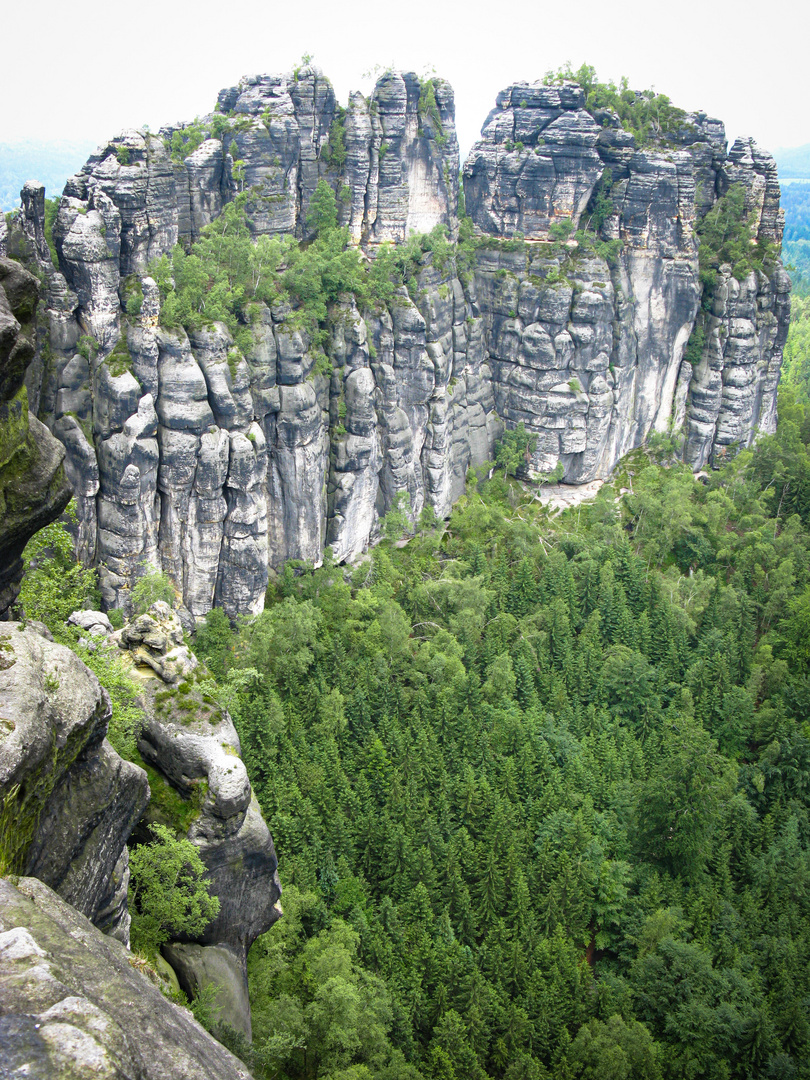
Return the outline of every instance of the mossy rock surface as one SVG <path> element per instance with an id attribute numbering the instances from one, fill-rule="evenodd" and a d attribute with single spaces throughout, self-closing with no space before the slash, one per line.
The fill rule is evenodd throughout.
<path id="1" fill-rule="evenodd" d="M 251 1080 L 245 1067 L 199 1025 L 188 1010 L 169 1002 L 137 966 L 137 960 L 118 942 L 100 933 L 91 923 L 37 879 L 24 878 L 15 886 L 7 879 L 0 879 L 0 982 L 3 986 L 3 1015 L 0 1019 L 0 1044 L 3 1048 L 3 1066 L 10 1075 L 25 1075 L 31 1080 L 82 1080 L 91 1074 L 100 1078 L 137 1077 L 141 1080 L 197 1080 L 210 1076 L 222 1080 Z"/>

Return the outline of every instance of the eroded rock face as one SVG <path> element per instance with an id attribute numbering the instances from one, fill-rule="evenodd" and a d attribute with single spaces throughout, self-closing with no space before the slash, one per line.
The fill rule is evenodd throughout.
<path id="1" fill-rule="evenodd" d="M 51 365 L 35 360 L 27 380 L 31 399 L 66 449 L 66 472 L 76 492 L 83 558 L 98 561 L 104 605 L 129 610 L 131 588 L 148 567 L 158 566 L 172 578 L 193 620 L 218 604 L 232 617 L 261 610 L 270 570 L 293 558 L 319 563 L 328 544 L 339 561 L 357 556 L 379 537 L 381 517 L 403 501 L 413 523 L 425 507 L 444 517 L 464 488 L 466 469 L 490 459 L 501 431 L 522 421 L 538 442 L 527 471 L 535 476 L 560 470 L 566 483 L 585 483 L 604 476 L 652 431 L 683 430 L 685 459 L 697 467 L 716 462 L 775 426 L 775 392 L 788 322 L 788 279 L 777 258 L 739 282 L 722 267 L 711 306 L 702 295 L 695 228 L 732 184 L 741 184 L 760 240 L 778 246 L 782 236 L 774 161 L 748 139 L 727 150 L 723 124 L 700 113 L 685 116 L 675 129 L 640 146 L 609 109 L 589 110 L 580 86 L 518 83 L 503 91 L 464 167 L 465 204 L 478 243 L 463 275 L 425 255 L 413 290 L 402 288 L 389 306 L 361 312 L 348 297 L 322 359 L 285 304 L 259 310 L 243 355 L 224 326 L 213 324 L 191 335 L 159 327 L 159 289 L 145 271 L 149 260 L 193 239 L 244 187 L 249 227 L 256 236 L 287 232 L 306 239 L 308 206 L 320 177 L 337 191 L 340 220 L 366 252 L 442 223 L 455 236 L 458 200 L 453 94 L 447 83 L 394 72 L 382 76 L 369 100 L 354 93 L 343 111 L 320 71 L 306 66 L 290 76 L 252 76 L 220 94 L 217 114 L 157 136 L 128 131 L 102 148 L 66 186 L 54 232 L 61 270 L 50 264 L 36 185 L 23 192 L 23 209 L 6 242 L 21 240 L 47 282 L 43 316 L 50 328 Z"/>
<path id="2" fill-rule="evenodd" d="M 8 797 L 14 809 L 14 832 L 3 838 L 8 870 L 38 877 L 104 931 L 128 943 L 130 919 L 126 904 L 128 873 L 127 839 L 148 802 L 149 790 L 144 770 L 120 758 L 105 738 L 110 715 L 110 702 L 96 678 L 73 652 L 16 623 L 0 624 L 0 801 Z"/>
<path id="3" fill-rule="evenodd" d="M 137 746 L 142 756 L 182 798 L 195 800 L 200 810 L 186 833 L 206 866 L 209 891 L 220 899 L 219 914 L 198 938 L 184 940 L 182 973 L 187 988 L 208 985 L 210 971 L 225 965 L 231 973 L 227 986 L 238 986 L 238 993 L 225 990 L 228 1008 L 241 1021 L 233 1025 L 250 1035 L 250 1014 L 247 1004 L 246 959 L 251 943 L 280 917 L 280 887 L 273 841 L 254 795 L 240 753 L 239 739 L 230 717 L 210 696 L 204 681 L 211 677 L 184 643 L 179 617 L 163 602 L 159 602 L 108 638 L 110 645 L 117 644 L 131 664 L 133 673 L 139 680 L 144 718 Z M 141 827 L 154 818 L 150 807 Z"/>
<path id="4" fill-rule="evenodd" d="M 65 455 L 63 447 L 30 412 L 24 379 L 35 352 L 35 319 L 39 292 L 37 280 L 17 262 L 0 256 L 0 619 L 5 618 L 18 593 L 22 575 L 21 554 L 32 535 L 59 516 L 71 496 L 62 463 Z M 48 250 L 41 232 L 41 220 L 34 214 L 33 235 Z"/>
<path id="5" fill-rule="evenodd" d="M 8 879 L 0 879 L 0 984 L 3 1004 L 0 1029 L 3 1068 L 11 1075 L 24 1075 L 32 1080 L 72 1080 L 90 1075 L 108 1078 L 126 1077 L 130 1080 L 199 1080 L 203 1077 L 216 1077 L 220 1080 L 251 1080 L 244 1066 L 198 1024 L 189 1011 L 169 1002 L 153 984 L 130 964 L 130 958 L 122 944 L 100 933 L 84 916 L 36 878 L 22 878 L 15 887 Z"/>
<path id="6" fill-rule="evenodd" d="M 585 106 L 584 90 L 570 83 L 561 87 L 519 83 L 498 94 L 496 106 L 483 126 L 481 142 L 475 144 L 464 166 L 464 183 L 467 211 L 481 231 L 497 237 L 509 237 L 518 232 L 530 239 L 545 238 L 552 221 L 570 221 L 575 230 L 604 166 L 596 149 L 601 129 Z"/>
<path id="7" fill-rule="evenodd" d="M 164 954 L 178 978 L 180 987 L 190 999 L 197 997 L 210 985 L 218 988 L 214 1006 L 219 1009 L 220 1022 L 225 1023 L 245 1035 L 248 1040 L 252 1039 L 251 1012 L 247 986 L 240 957 L 227 945 L 202 946 L 194 944 L 174 943 L 163 947 Z"/>

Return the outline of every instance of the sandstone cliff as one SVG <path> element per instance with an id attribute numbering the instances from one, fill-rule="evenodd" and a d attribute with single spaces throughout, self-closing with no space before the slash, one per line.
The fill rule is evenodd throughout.
<path id="1" fill-rule="evenodd" d="M 489 459 L 501 430 L 522 421 L 538 440 L 528 471 L 538 476 L 561 468 L 565 481 L 580 483 L 605 475 L 652 431 L 683 430 L 685 460 L 702 468 L 775 426 L 775 390 L 787 328 L 789 281 L 777 258 L 738 275 L 721 266 L 710 298 L 701 280 L 696 228 L 732 185 L 742 185 L 755 241 L 778 249 L 782 227 L 773 159 L 744 139 L 727 151 L 723 125 L 700 114 L 685 116 L 672 131 L 640 141 L 609 109 L 590 109 L 579 85 L 517 84 L 503 91 L 464 167 L 464 194 L 474 240 L 467 267 L 424 256 L 418 272 L 387 306 L 364 310 L 347 297 L 326 345 L 331 372 L 316 363 L 317 351 L 286 305 L 263 307 L 241 352 L 223 323 L 190 334 L 160 326 L 160 292 L 146 268 L 178 242 L 187 248 L 241 191 L 252 236 L 309 235 L 307 212 L 320 177 L 334 187 L 341 222 L 372 257 L 380 244 L 440 225 L 458 236 L 458 157 L 452 92 L 445 82 L 390 72 L 381 78 L 369 100 L 355 93 L 343 110 L 321 72 L 307 66 L 290 75 L 251 77 L 220 94 L 216 113 L 159 135 L 129 131 L 104 146 L 66 186 L 53 234 L 60 270 L 54 268 L 44 237 L 41 189 L 28 185 L 12 235 L 22 236 L 45 279 L 50 351 L 28 377 L 30 399 L 66 448 L 66 468 L 80 507 L 82 557 L 98 562 L 105 604 L 127 609 L 130 588 L 147 565 L 158 565 L 174 580 L 192 617 L 200 618 L 215 603 L 230 615 L 261 610 L 269 570 L 294 557 L 318 563 L 327 544 L 339 560 L 358 555 L 378 535 L 380 519 L 404 496 L 414 520 L 425 506 L 444 516 L 462 491 L 467 468 Z"/>
<path id="2" fill-rule="evenodd" d="M 23 569 L 21 554 L 32 535 L 59 515 L 71 497 L 62 462 L 65 455 L 63 447 L 29 411 L 27 391 L 24 382 L 27 367 L 34 356 L 36 339 L 35 324 L 38 296 L 38 281 L 15 261 L 3 257 L 3 237 L 0 233 L 0 619 L 5 618 L 18 593 Z"/>
<path id="3" fill-rule="evenodd" d="M 0 1029 L 3 1073 L 38 1080 L 72 1080 L 92 1076 L 138 1080 L 199 1080 L 210 1077 L 219 1080 L 250 1080 L 246 1068 L 198 1024 L 187 1010 L 168 1002 L 146 976 L 134 968 L 123 944 L 101 934 L 85 917 L 36 878 L 23 878 L 14 885 L 7 879 L 0 879 L 0 982 L 3 1005 Z"/>
<path id="4" fill-rule="evenodd" d="M 39 878 L 103 930 L 128 944 L 130 919 L 127 907 L 128 857 L 126 843 L 150 796 L 144 770 L 120 758 L 105 738 L 110 717 L 110 700 L 95 677 L 71 650 L 18 623 L 7 622 L 0 630 L 0 804 L 3 808 L 0 847 L 4 873 L 25 873 Z"/>
<path id="5" fill-rule="evenodd" d="M 153 839 L 146 826 L 155 821 L 188 838 L 200 853 L 210 893 L 219 899 L 219 912 L 198 937 L 175 940 L 167 954 L 187 993 L 193 995 L 212 981 L 221 987 L 219 1003 L 229 1024 L 250 1038 L 251 1026 L 245 960 L 251 943 L 280 917 L 280 890 L 274 844 L 250 786 L 233 723 L 211 696 L 210 676 L 184 643 L 179 618 L 165 603 L 159 603 L 114 634 L 104 614 L 76 611 L 70 621 L 90 635 L 84 641 L 126 659 L 140 689 L 137 700 L 142 718 L 134 735 L 150 776 L 138 765 L 121 758 L 106 739 L 111 713 L 110 700 L 97 679 L 72 650 L 51 640 L 43 626 L 0 623 L 0 873 L 23 873 L 40 880 L 106 934 L 128 945 L 130 933 L 128 844 Z"/>

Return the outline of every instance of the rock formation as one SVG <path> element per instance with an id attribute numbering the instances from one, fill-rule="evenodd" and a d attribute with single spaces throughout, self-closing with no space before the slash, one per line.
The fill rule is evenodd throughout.
<path id="1" fill-rule="evenodd" d="M 251 1031 L 246 968 L 247 952 L 254 940 L 280 917 L 280 887 L 275 850 L 242 761 L 238 736 L 230 718 L 214 701 L 210 675 L 184 643 L 179 617 L 162 601 L 108 637 L 110 646 L 117 643 L 142 689 L 140 700 L 144 717 L 137 746 L 143 758 L 156 772 L 155 783 L 168 786 L 197 810 L 185 832 L 206 866 L 209 892 L 219 898 L 220 912 L 200 937 L 172 943 L 165 956 L 179 974 L 182 988 L 190 995 L 209 982 L 222 986 L 221 1001 L 229 1024 L 249 1037 Z M 178 829 L 178 823 L 162 814 L 159 798 L 150 805 L 138 828 L 140 837 L 147 840 L 146 826 L 153 821 Z"/>
<path id="2" fill-rule="evenodd" d="M 26 370 L 35 353 L 35 320 L 38 298 L 38 281 L 18 263 L 3 257 L 3 238 L 0 234 L 0 619 L 4 618 L 18 593 L 23 569 L 21 554 L 32 535 L 59 515 L 71 496 L 63 467 L 64 449 L 41 422 L 29 412 L 27 391 L 24 382 Z"/>
<path id="3" fill-rule="evenodd" d="M 146 776 L 141 768 L 120 758 L 105 738 L 110 717 L 110 700 L 96 678 L 69 648 L 47 640 L 32 629 L 11 622 L 0 624 L 0 806 L 4 810 L 0 847 L 6 872 L 25 873 L 39 878 L 104 931 L 128 943 L 130 919 L 127 907 L 128 857 L 126 843 L 150 796 Z"/>
<path id="4" fill-rule="evenodd" d="M 115 633 L 103 613 L 76 611 L 69 621 L 86 631 L 88 647 L 120 650 L 141 688 L 138 749 L 151 770 L 152 795 L 144 769 L 119 757 L 106 738 L 111 702 L 94 675 L 71 650 L 18 623 L 0 623 L 0 866 L 4 872 L 24 873 L 41 880 L 102 931 L 129 944 L 130 915 L 126 904 L 129 875 L 128 842 L 153 839 L 146 826 L 159 821 L 195 844 L 207 871 L 208 890 L 220 900 L 219 913 L 198 938 L 176 940 L 167 954 L 188 993 L 196 993 L 216 976 L 225 1019 L 249 1038 L 251 1029 L 246 972 L 247 949 L 280 916 L 280 888 L 273 842 L 251 788 L 232 721 L 211 696 L 211 677 L 184 643 L 179 617 L 162 601 Z M 186 809 L 179 821 L 178 806 Z"/>
<path id="5" fill-rule="evenodd" d="M 476 247 L 464 272 L 426 255 L 415 278 L 384 309 L 360 310 L 348 296 L 327 345 L 331 374 L 316 362 L 316 350 L 286 304 L 263 308 L 251 329 L 251 346 L 240 352 L 225 325 L 214 323 L 190 335 L 161 327 L 159 291 L 147 267 L 179 242 L 187 248 L 240 192 L 247 193 L 246 218 L 254 237 L 286 233 L 306 239 L 309 202 L 321 177 L 335 189 L 341 223 L 372 258 L 380 243 L 443 224 L 453 238 L 458 230 L 458 158 L 452 91 L 444 81 L 388 72 L 368 99 L 355 93 L 343 110 L 320 71 L 306 66 L 291 75 L 250 77 L 219 95 L 216 113 L 158 135 L 130 130 L 101 148 L 66 186 L 53 232 L 60 270 L 54 268 L 44 233 L 41 189 L 29 184 L 8 240 L 26 248 L 47 282 L 42 310 L 49 327 L 49 357 L 41 353 L 27 380 L 32 403 L 66 448 L 66 468 L 78 501 L 82 557 L 98 563 L 105 606 L 128 609 L 130 589 L 147 567 L 156 565 L 173 578 L 193 619 L 219 604 L 231 616 L 261 610 L 269 571 L 291 558 L 320 562 L 327 544 L 339 561 L 358 555 L 379 535 L 380 519 L 403 499 L 414 521 L 425 506 L 444 517 L 464 487 L 466 470 L 489 459 L 501 431 L 522 421 L 538 441 L 527 471 L 536 476 L 560 470 L 569 484 L 602 478 L 652 431 L 683 431 L 685 460 L 696 467 L 715 463 L 775 424 L 775 393 L 788 319 L 788 279 L 777 258 L 740 277 L 722 266 L 711 299 L 703 294 L 695 229 L 731 185 L 742 185 L 757 241 L 779 247 L 782 225 L 773 160 L 746 139 L 727 150 L 723 125 L 698 113 L 641 144 L 610 109 L 590 109 L 579 85 L 515 84 L 501 93 L 464 167 L 464 194 Z"/>
<path id="6" fill-rule="evenodd" d="M 211 1076 L 221 1080 L 250 1080 L 247 1069 L 197 1023 L 188 1011 L 167 1001 L 143 973 L 136 969 L 122 944 L 100 933 L 86 918 L 36 878 L 23 878 L 14 886 L 9 879 L 0 879 L 0 984 L 3 1002 L 0 1030 L 3 1074 L 39 1080 L 68 1079 L 83 1077 L 125 1077 L 129 1080 L 200 1080 Z"/>

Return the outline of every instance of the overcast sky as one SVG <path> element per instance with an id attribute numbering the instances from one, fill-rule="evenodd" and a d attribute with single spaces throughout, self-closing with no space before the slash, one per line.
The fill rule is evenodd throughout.
<path id="1" fill-rule="evenodd" d="M 655 88 L 686 109 L 701 109 L 725 121 L 728 137 L 749 133 L 768 150 L 810 143 L 810 113 L 806 94 L 810 49 L 810 4 L 805 0 L 572 0 L 513 0 L 509 3 L 449 0 L 308 0 L 304 3 L 247 0 L 181 3 L 176 0 L 85 0 L 80 4 L 7 0 L 2 19 L 3 54 L 0 63 L 0 142 L 26 138 L 106 140 L 127 126 L 160 125 L 211 111 L 221 87 L 234 85 L 243 73 L 288 71 L 308 52 L 330 78 L 343 105 L 351 89 L 370 91 L 374 77 L 363 77 L 376 65 L 439 74 L 453 83 L 462 156 L 475 139 L 499 89 L 519 79 L 535 80 L 568 61 L 592 63 L 603 80 L 627 76 L 633 89 Z"/>

